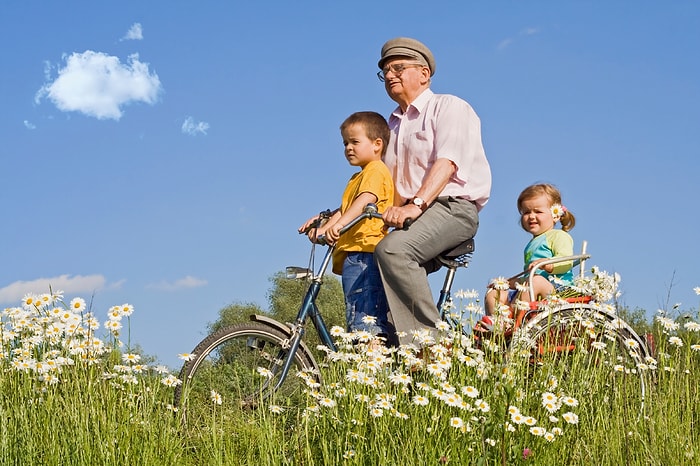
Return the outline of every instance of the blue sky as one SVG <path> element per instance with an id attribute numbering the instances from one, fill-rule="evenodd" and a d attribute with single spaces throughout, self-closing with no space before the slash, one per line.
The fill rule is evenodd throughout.
<path id="1" fill-rule="evenodd" d="M 102 321 L 111 305 L 132 303 L 131 340 L 166 364 L 178 366 L 177 354 L 192 350 L 222 307 L 233 302 L 254 302 L 266 307 L 270 276 L 288 266 L 308 263 L 308 242 L 294 231 L 311 214 L 338 205 L 343 187 L 354 169 L 344 160 L 338 126 L 354 110 L 375 110 L 387 116 L 395 106 L 375 76 L 382 42 L 397 36 L 417 37 L 433 50 L 437 64 L 432 89 L 467 99 L 481 117 L 484 144 L 493 172 L 492 198 L 482 213 L 473 265 L 458 275 L 456 287 L 483 290 L 490 278 L 518 271 L 528 235 L 519 228 L 515 200 L 523 187 L 540 180 L 557 184 L 566 205 L 576 216 L 575 241 L 588 240 L 593 264 L 622 276 L 623 303 L 653 312 L 668 303 L 696 310 L 700 301 L 692 289 L 700 285 L 697 205 L 700 144 L 700 4 L 692 1 L 585 2 L 503 1 L 308 2 L 80 1 L 56 2 L 7 0 L 0 7 L 0 39 L 4 45 L 0 78 L 0 159 L 2 169 L 0 306 L 16 306 L 26 292 L 46 293 L 49 285 L 88 300 Z"/>

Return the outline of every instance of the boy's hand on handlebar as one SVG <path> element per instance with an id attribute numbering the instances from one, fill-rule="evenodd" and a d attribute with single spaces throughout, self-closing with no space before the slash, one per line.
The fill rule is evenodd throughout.
<path id="1" fill-rule="evenodd" d="M 317 226 L 318 218 L 319 220 L 319 215 L 316 215 L 307 220 L 303 225 L 298 228 L 299 235 L 300 234 L 307 234 L 313 229 Z"/>
<path id="2" fill-rule="evenodd" d="M 340 236 L 340 231 L 344 226 L 337 222 L 328 227 L 325 231 L 325 240 L 327 244 L 332 245 L 337 241 Z"/>
<path id="3" fill-rule="evenodd" d="M 314 243 L 319 243 L 318 238 L 324 234 L 325 230 L 325 225 L 319 228 L 319 224 L 320 214 L 310 218 L 301 226 L 298 229 L 299 234 L 306 234 L 310 241 Z"/>
<path id="4" fill-rule="evenodd" d="M 387 208 L 382 217 L 385 224 L 390 227 L 401 228 L 405 227 L 404 223 L 408 219 L 417 219 L 422 213 L 421 209 L 417 206 L 413 204 L 408 204 L 403 206 L 393 206 Z"/>

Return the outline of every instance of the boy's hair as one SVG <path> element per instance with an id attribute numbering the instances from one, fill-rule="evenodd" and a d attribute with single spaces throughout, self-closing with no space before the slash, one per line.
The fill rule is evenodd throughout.
<path id="1" fill-rule="evenodd" d="M 559 190 L 553 185 L 545 183 L 541 183 L 532 185 L 524 189 L 519 196 L 517 202 L 518 211 L 521 212 L 522 203 L 527 200 L 542 195 L 546 196 L 550 202 L 550 206 L 557 204 L 562 205 L 561 195 Z M 566 208 L 559 220 L 561 223 L 563 231 L 570 231 L 575 225 L 575 216 Z"/>
<path id="2" fill-rule="evenodd" d="M 341 132 L 344 132 L 347 127 L 356 124 L 362 125 L 368 138 L 373 141 L 377 139 L 382 139 L 382 151 L 381 155 L 384 156 L 386 152 L 390 135 L 390 131 L 386 119 L 379 113 L 371 111 L 362 111 L 360 112 L 356 112 L 347 117 L 340 127 Z"/>

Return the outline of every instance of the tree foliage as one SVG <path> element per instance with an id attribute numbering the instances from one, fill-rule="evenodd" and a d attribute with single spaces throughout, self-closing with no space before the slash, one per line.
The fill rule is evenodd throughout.
<path id="1" fill-rule="evenodd" d="M 219 311 L 219 318 L 214 322 L 208 325 L 209 334 L 227 326 L 243 322 L 247 322 L 250 320 L 249 316 L 253 314 L 267 314 L 258 304 L 252 303 L 244 303 L 236 302 L 226 306 Z"/>
<path id="2" fill-rule="evenodd" d="M 287 279 L 284 272 L 278 272 L 270 278 L 272 286 L 268 294 L 268 299 L 272 316 L 277 320 L 283 323 L 293 323 L 299 310 L 309 285 L 307 280 L 295 280 Z M 317 306 L 328 328 L 337 325 L 345 327 L 345 311 L 344 296 L 340 281 L 333 276 L 328 275 L 324 277 L 324 282 L 316 301 Z M 313 351 L 321 342 L 313 328 L 310 319 L 307 323 L 305 340 L 308 346 Z"/>
<path id="3" fill-rule="evenodd" d="M 283 323 L 293 322 L 299 310 L 309 285 L 309 281 L 287 279 L 284 272 L 278 272 L 269 279 L 272 285 L 268 295 L 268 300 L 271 316 Z M 345 311 L 344 297 L 340 281 L 333 276 L 324 276 L 324 282 L 316 302 L 317 306 L 320 310 L 324 319 L 329 326 L 336 325 L 344 326 L 345 316 Z"/>
<path id="4" fill-rule="evenodd" d="M 621 319 L 628 323 L 640 336 L 642 336 L 652 331 L 652 324 L 648 319 L 646 310 L 638 307 L 633 310 L 626 306 L 618 306 L 617 312 Z"/>
<path id="5" fill-rule="evenodd" d="M 209 332 L 214 332 L 226 326 L 243 322 L 248 322 L 250 314 L 261 314 L 268 315 L 278 321 L 287 324 L 294 321 L 309 285 L 309 281 L 301 280 L 294 280 L 286 278 L 284 271 L 275 273 L 269 280 L 272 285 L 267 294 L 269 310 L 264 310 L 258 305 L 254 303 L 247 303 L 235 302 L 219 310 L 219 319 L 208 326 Z M 344 297 L 341 283 L 336 277 L 329 275 L 324 278 L 324 282 L 316 303 L 328 327 L 336 325 L 345 327 L 345 310 Z M 307 328 L 307 344 L 312 348 L 320 343 L 309 320 Z"/>

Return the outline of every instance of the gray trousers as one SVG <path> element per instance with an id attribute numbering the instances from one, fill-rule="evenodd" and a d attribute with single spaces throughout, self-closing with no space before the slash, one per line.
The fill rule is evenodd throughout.
<path id="1" fill-rule="evenodd" d="M 475 235 L 478 227 L 478 213 L 475 205 L 471 201 L 450 197 L 440 197 L 406 230 L 394 230 L 379 242 L 375 250 L 375 259 L 378 264 L 384 285 L 392 320 L 395 326 L 401 345 L 412 342 L 411 330 L 427 329 L 434 331 L 439 315 L 428 281 L 428 273 L 436 269 L 432 260 L 441 253 L 460 244 Z"/>

